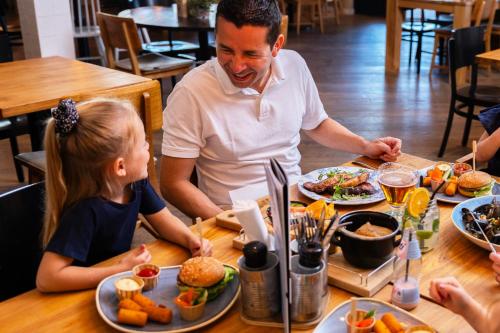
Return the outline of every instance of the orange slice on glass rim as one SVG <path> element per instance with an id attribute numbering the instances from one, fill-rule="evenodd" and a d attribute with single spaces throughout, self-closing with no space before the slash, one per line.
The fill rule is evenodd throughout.
<path id="1" fill-rule="evenodd" d="M 418 217 L 423 214 L 430 200 L 429 192 L 426 188 L 420 187 L 413 190 L 410 194 L 407 205 L 407 209 L 409 214 L 414 217 Z"/>

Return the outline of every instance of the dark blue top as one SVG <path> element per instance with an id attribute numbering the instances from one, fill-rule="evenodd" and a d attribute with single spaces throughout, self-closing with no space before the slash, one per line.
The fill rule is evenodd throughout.
<path id="1" fill-rule="evenodd" d="M 500 125 L 500 105 L 492 107 L 488 108 L 480 112 L 479 119 L 488 134 L 491 136 Z M 496 176 L 500 176 L 500 152 L 497 148 L 497 151 L 493 158 L 488 162 L 488 169 L 487 171 L 491 174 Z"/>
<path id="2" fill-rule="evenodd" d="M 90 266 L 129 250 L 139 213 L 146 215 L 158 212 L 165 207 L 165 203 L 156 193 L 147 179 L 130 184 L 133 192 L 129 203 L 122 204 L 106 200 L 100 197 L 88 198 L 80 201 L 63 212 L 59 226 L 45 250 L 75 259 L 73 265 L 84 266 Z"/>

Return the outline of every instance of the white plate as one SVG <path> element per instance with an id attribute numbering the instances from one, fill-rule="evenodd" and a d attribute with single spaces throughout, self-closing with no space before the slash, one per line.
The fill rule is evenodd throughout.
<path id="1" fill-rule="evenodd" d="M 385 313 L 390 312 L 400 321 L 410 326 L 423 325 L 430 326 L 412 314 L 406 311 L 385 302 L 371 298 L 357 298 L 357 308 L 367 311 L 375 310 L 375 318 L 378 319 Z M 323 318 L 323 319 L 312 333 L 345 333 L 347 329 L 345 322 L 345 317 L 348 312 L 350 312 L 351 305 L 351 301 L 349 300 L 339 305 Z"/>
<path id="2" fill-rule="evenodd" d="M 475 244 L 486 250 L 491 251 L 491 249 L 486 241 L 477 238 L 468 232 L 466 231 L 461 212 L 462 208 L 467 208 L 471 211 L 473 211 L 478 207 L 485 204 L 491 203 L 494 197 L 498 200 L 500 200 L 500 195 L 496 195 L 494 196 L 486 196 L 475 198 L 470 199 L 463 202 L 454 207 L 451 215 L 454 226 L 469 240 Z M 493 244 L 497 252 L 500 252 L 500 245 Z"/>
<path id="3" fill-rule="evenodd" d="M 465 201 L 470 199 L 472 198 L 468 197 L 462 195 L 457 191 L 455 195 L 451 197 L 443 193 L 437 193 L 435 197 L 438 201 L 455 204 L 457 204 Z M 495 195 L 500 194 L 500 186 L 496 181 L 493 187 L 492 194 Z M 419 174 L 425 177 L 427 174 L 427 170 L 434 168 L 434 166 L 430 166 L 430 167 L 419 170 Z M 425 187 L 431 192 L 433 190 L 429 187 Z"/>
<path id="4" fill-rule="evenodd" d="M 204 314 L 200 319 L 191 322 L 182 320 L 173 301 L 179 292 L 176 286 L 177 282 L 177 276 L 180 266 L 172 266 L 170 267 L 162 267 L 161 272 L 157 286 L 151 290 L 143 292 L 144 295 L 152 299 L 159 304 L 165 305 L 171 309 L 173 313 L 172 320 L 169 324 L 163 324 L 150 321 L 143 327 L 138 327 L 125 324 L 121 324 L 117 322 L 118 299 L 115 292 L 114 282 L 120 277 L 133 275 L 131 271 L 124 272 L 113 275 L 101 281 L 96 290 L 96 305 L 99 314 L 106 323 L 119 331 L 133 333 L 151 332 L 162 333 L 186 332 L 198 329 L 211 323 L 216 320 L 229 310 L 236 300 L 240 291 L 239 273 L 236 273 L 232 281 L 228 283 L 223 293 L 213 300 L 206 304 Z M 236 270 L 232 265 L 226 265 Z"/>
<path id="5" fill-rule="evenodd" d="M 385 199 L 385 197 L 377 181 L 377 171 L 356 167 L 352 167 L 340 166 L 338 167 L 329 167 L 315 170 L 303 176 L 299 179 L 298 186 L 300 192 L 311 199 L 318 200 L 322 199 L 329 203 L 332 202 L 339 205 L 358 205 L 369 204 L 381 201 Z M 304 188 L 303 184 L 307 182 L 312 182 L 317 183 L 319 174 L 324 174 L 333 169 L 340 171 L 355 173 L 362 171 L 365 171 L 371 173 L 367 182 L 371 183 L 375 189 L 375 193 L 366 197 L 361 199 L 343 200 L 332 200 L 331 196 L 318 194 Z"/>

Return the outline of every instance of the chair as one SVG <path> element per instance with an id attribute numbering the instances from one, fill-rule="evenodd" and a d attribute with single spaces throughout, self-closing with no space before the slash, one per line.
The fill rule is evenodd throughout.
<path id="1" fill-rule="evenodd" d="M 320 31 L 323 35 L 324 31 L 323 21 L 322 4 L 322 0 L 297 0 L 296 3 L 297 8 L 296 11 L 296 29 L 297 35 L 300 35 L 300 31 L 301 25 L 306 24 L 313 24 L 318 19 L 320 26 Z M 310 17 L 311 21 L 307 22 L 301 22 L 302 16 L 303 7 L 310 7 Z M 317 19 L 316 16 L 316 9 L 318 13 L 318 17 Z"/>
<path id="2" fill-rule="evenodd" d="M 43 223 L 44 207 L 44 183 L 37 183 L 22 187 L 6 193 L 0 194 L 0 245 L 0 284 L 4 287 L 0 288 L 0 302 L 32 289 L 36 286 L 36 275 L 42 253 L 42 247 L 40 237 Z"/>
<path id="3" fill-rule="evenodd" d="M 72 97 L 76 101 L 82 101 L 97 97 L 110 97 L 129 100 L 138 111 L 145 127 L 146 137 L 149 144 L 150 154 L 150 159 L 148 162 L 148 172 L 150 181 L 154 188 L 158 190 L 158 183 L 154 161 L 154 149 L 152 131 L 153 133 L 152 122 L 152 118 L 156 113 L 161 116 L 162 110 L 160 86 L 157 81 L 151 81 L 140 86 L 131 86 Z M 44 177 L 46 168 L 45 151 L 39 151 L 37 152 L 28 152 L 17 155 L 16 158 L 23 166 L 28 168 L 29 179 L 30 183 Z"/>
<path id="4" fill-rule="evenodd" d="M 435 59 L 439 49 L 440 55 L 444 55 L 444 45 L 446 45 L 448 40 L 452 35 L 454 29 L 452 25 L 448 25 L 450 26 L 441 27 L 434 30 L 435 34 L 433 51 L 432 52 L 431 63 L 429 73 L 430 77 L 434 68 L 446 69 L 448 66 L 440 64 L 439 65 L 435 63 Z M 479 26 L 485 14 L 485 7 L 489 8 L 495 4 L 497 0 L 476 0 L 473 6 L 471 16 L 471 26 Z"/>
<path id="5" fill-rule="evenodd" d="M 7 119 L 0 119 L 0 140 L 9 139 L 13 158 L 19 153 L 19 149 L 17 141 L 17 136 L 29 133 L 29 128 L 26 116 L 20 116 Z M 0 33 L 0 62 L 7 62 L 13 60 L 12 52 L 10 44 L 10 38 L 7 33 Z M 24 176 L 22 168 L 19 162 L 14 159 L 14 163 L 17 177 L 19 182 L 24 182 Z"/>
<path id="6" fill-rule="evenodd" d="M 481 106 L 486 107 L 500 104 L 500 87 L 492 86 L 485 86 L 477 85 L 477 71 L 478 67 L 475 61 L 475 56 L 484 52 L 484 30 L 481 26 L 458 29 L 454 32 L 452 38 L 450 38 L 448 48 L 449 52 L 451 99 L 448 118 L 441 146 L 437 157 L 442 157 L 445 151 L 453 120 L 454 114 L 461 116 L 466 118 L 462 141 L 464 147 L 468 141 L 472 119 L 479 119 L 474 113 L 474 106 Z M 471 65 L 470 84 L 471 85 L 459 88 L 457 87 L 456 72 L 457 70 Z M 468 108 L 467 112 L 459 110 L 466 106 Z M 461 102 L 457 107 L 456 102 Z"/>
<path id="7" fill-rule="evenodd" d="M 340 0 L 325 0 L 324 3 L 324 11 L 323 13 L 325 18 L 331 17 L 335 17 L 335 22 L 338 26 L 340 23 L 340 16 L 342 12 L 342 1 Z"/>
<path id="8" fill-rule="evenodd" d="M 170 55 L 191 58 L 191 57 L 186 56 L 186 53 L 194 53 L 196 58 L 198 58 L 198 52 L 200 48 L 199 44 L 197 44 L 179 40 L 174 40 L 172 30 L 167 30 L 168 40 L 158 41 L 151 41 L 148 30 L 147 28 L 140 28 L 140 32 L 143 38 L 143 49 L 153 53 L 161 53 L 166 55 Z M 144 6 L 166 6 L 170 5 L 170 1 L 160 0 L 128 0 L 131 8 L 136 8 Z"/>
<path id="9" fill-rule="evenodd" d="M 415 41 L 413 37 L 415 34 L 417 37 L 417 48 L 416 52 L 415 57 L 417 61 L 417 74 L 420 74 L 422 47 L 423 37 L 427 34 L 432 32 L 435 28 L 435 24 L 430 23 L 426 23 L 423 10 L 420 10 L 421 13 L 419 18 L 414 18 L 414 9 L 410 9 L 410 20 L 406 22 L 402 23 L 402 31 L 409 33 L 409 35 L 403 36 L 402 40 L 410 42 L 409 57 L 409 66 L 413 58 L 412 47 Z M 405 38 L 409 36 L 409 39 Z"/>
<path id="10" fill-rule="evenodd" d="M 499 35 L 500 37 L 500 26 L 497 26 L 494 24 L 495 16 L 497 8 L 496 0 L 491 0 L 493 1 L 489 1 L 490 7 L 491 8 L 485 8 L 485 12 L 488 13 L 488 20 L 486 24 L 485 35 L 485 49 L 487 52 L 491 50 L 491 39 L 492 35 Z"/>
<path id="11" fill-rule="evenodd" d="M 153 79 L 171 78 L 179 74 L 183 74 L 189 71 L 193 64 L 193 60 L 182 59 L 165 56 L 157 53 L 145 53 L 139 38 L 135 22 L 130 18 L 126 18 L 108 14 L 98 13 L 98 20 L 105 47 L 109 67 L 113 69 L 118 69 L 138 75 Z M 127 50 L 130 58 L 115 60 L 114 53 L 116 48 Z"/>
<path id="12" fill-rule="evenodd" d="M 77 59 L 86 61 L 99 59 L 102 66 L 106 66 L 105 51 L 100 31 L 96 17 L 96 13 L 100 11 L 100 0 L 70 0 L 72 20 L 74 24 L 74 29 L 73 34 L 75 39 L 88 39 L 92 38 L 95 40 L 99 56 L 86 56 L 78 57 Z"/>

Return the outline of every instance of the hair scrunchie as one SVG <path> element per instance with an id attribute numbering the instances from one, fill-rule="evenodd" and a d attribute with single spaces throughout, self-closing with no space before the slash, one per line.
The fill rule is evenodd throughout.
<path id="1" fill-rule="evenodd" d="M 57 107 L 51 109 L 51 114 L 55 121 L 55 132 L 61 135 L 66 135 L 70 133 L 75 127 L 78 121 L 79 117 L 76 107 L 76 103 L 71 99 L 65 99 L 60 101 Z"/>

